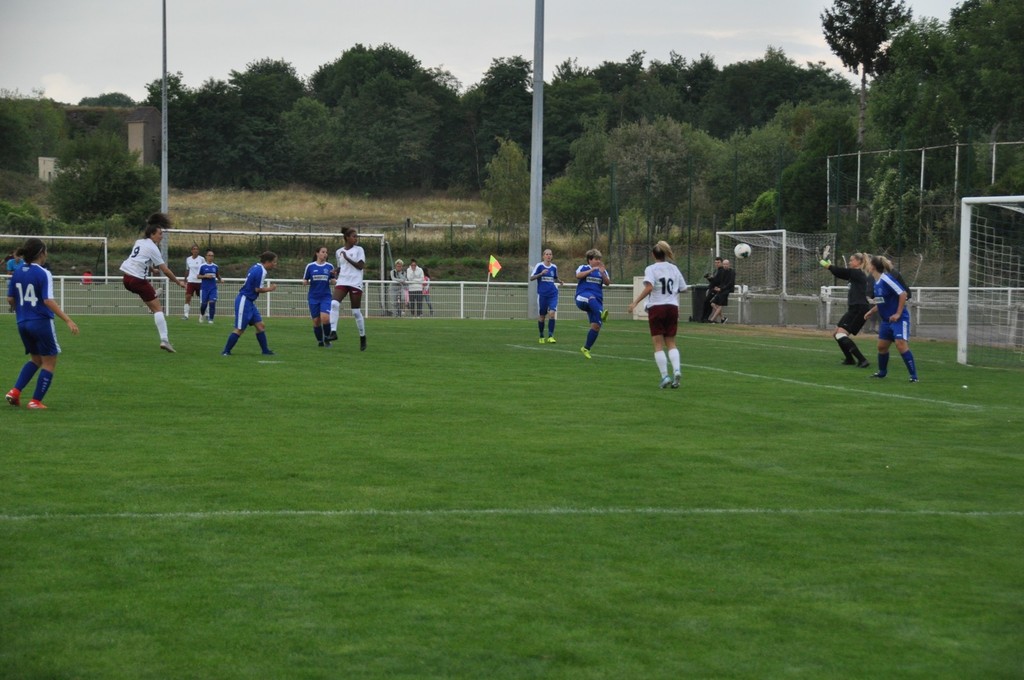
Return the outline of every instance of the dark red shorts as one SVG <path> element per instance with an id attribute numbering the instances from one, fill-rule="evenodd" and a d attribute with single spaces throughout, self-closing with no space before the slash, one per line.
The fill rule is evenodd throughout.
<path id="1" fill-rule="evenodd" d="M 677 333 L 679 306 L 667 304 L 649 307 L 647 311 L 650 330 L 652 336 L 676 337 Z"/>
<path id="2" fill-rule="evenodd" d="M 139 295 L 143 302 L 148 302 L 157 298 L 158 296 L 155 290 L 148 280 L 138 278 L 128 275 L 123 275 L 123 285 L 125 289 L 137 295 Z"/>
<path id="3" fill-rule="evenodd" d="M 351 286 L 339 285 L 334 287 L 333 296 L 333 300 L 341 302 L 349 294 L 352 309 L 360 309 L 363 291 Z"/>
<path id="4" fill-rule="evenodd" d="M 201 290 L 201 283 L 187 282 L 186 285 L 186 294 L 193 295 L 200 294 Z"/>

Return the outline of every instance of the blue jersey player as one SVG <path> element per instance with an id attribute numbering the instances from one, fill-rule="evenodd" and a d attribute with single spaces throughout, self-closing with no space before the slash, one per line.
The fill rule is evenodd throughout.
<path id="1" fill-rule="evenodd" d="M 307 298 L 313 325 L 314 335 L 320 347 L 330 347 L 330 337 L 332 302 L 332 281 L 335 280 L 334 267 L 331 263 L 327 262 L 328 250 L 326 246 L 320 246 L 316 252 L 316 260 L 307 264 L 303 277 L 303 284 L 309 287 Z"/>
<path id="2" fill-rule="evenodd" d="M 244 283 L 236 297 L 234 311 L 234 328 L 221 354 L 228 357 L 241 336 L 249 326 L 254 326 L 257 332 L 256 336 L 264 356 L 275 354 L 269 349 L 265 332 L 265 326 L 257 306 L 256 301 L 261 293 L 273 292 L 278 286 L 267 281 L 267 272 L 275 268 L 278 261 L 277 255 L 271 251 L 266 251 L 260 255 L 260 262 L 250 268 Z"/>
<path id="3" fill-rule="evenodd" d="M 590 326 L 585 345 L 581 348 L 581 352 L 586 358 L 591 359 L 591 349 L 596 340 L 608 313 L 603 307 L 603 287 L 611 285 L 611 281 L 604 265 L 601 252 L 595 248 L 586 252 L 587 263 L 577 268 L 576 273 L 577 284 L 575 298 L 576 306 L 587 313 Z"/>
<path id="4" fill-rule="evenodd" d="M 214 253 L 211 249 L 205 253 L 205 262 L 200 266 L 198 276 L 200 280 L 200 292 L 201 306 L 200 323 L 208 322 L 212 324 L 215 316 L 218 297 L 218 285 L 221 280 L 218 265 L 214 263 Z"/>
<path id="5" fill-rule="evenodd" d="M 866 319 L 877 311 L 880 318 L 878 341 L 878 371 L 870 377 L 877 378 L 886 378 L 890 346 L 894 342 L 908 370 L 911 382 L 916 383 L 918 379 L 914 357 L 909 348 L 910 326 L 910 316 L 906 304 L 908 293 L 891 272 L 891 267 L 883 257 L 875 256 L 870 259 L 870 272 L 874 280 L 873 292 L 875 297 L 875 305 L 865 314 Z"/>
<path id="6" fill-rule="evenodd" d="M 53 282 L 51 273 L 41 265 L 46 263 L 47 253 L 45 245 L 39 238 L 29 238 L 17 252 L 24 261 L 13 270 L 8 284 L 7 299 L 15 311 L 18 331 L 30 360 L 23 366 L 13 388 L 4 396 L 11 406 L 19 406 L 21 392 L 38 372 L 38 378 L 32 398 L 26 406 L 30 409 L 46 409 L 43 399 L 51 385 L 60 348 L 58 344 L 53 321 L 55 316 L 65 322 L 73 334 L 79 334 L 79 328 L 61 309 L 53 297 Z"/>
<path id="7" fill-rule="evenodd" d="M 543 260 L 536 265 L 529 280 L 538 281 L 537 286 L 538 308 L 539 314 L 538 319 L 539 343 L 556 343 L 554 336 L 559 292 L 558 287 L 563 283 L 558 276 L 557 266 L 552 263 L 553 252 L 549 249 L 545 249 L 542 256 Z M 547 319 L 548 336 L 545 341 L 545 319 Z"/>

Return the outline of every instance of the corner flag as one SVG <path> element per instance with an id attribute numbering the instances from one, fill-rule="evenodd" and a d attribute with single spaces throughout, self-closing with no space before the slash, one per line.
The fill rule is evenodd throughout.
<path id="1" fill-rule="evenodd" d="M 488 272 L 491 277 L 496 277 L 498 273 L 502 268 L 500 262 L 491 254 L 489 261 L 488 268 Z"/>

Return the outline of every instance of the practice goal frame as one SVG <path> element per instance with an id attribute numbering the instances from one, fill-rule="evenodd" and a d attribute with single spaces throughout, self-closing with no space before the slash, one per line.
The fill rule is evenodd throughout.
<path id="1" fill-rule="evenodd" d="M 957 318 L 957 361 L 962 364 L 1024 367 L 1024 247 L 1024 195 L 1010 196 L 966 197 L 961 200 L 960 249 Z"/>
<path id="2" fill-rule="evenodd" d="M 109 242 L 108 237 L 102 236 L 74 236 L 51 234 L 0 234 L 0 240 L 6 240 L 10 239 L 17 242 L 17 247 L 23 245 L 25 241 L 30 238 L 38 238 L 42 240 L 46 243 L 53 241 L 70 240 L 75 241 L 98 241 L 102 243 L 103 255 L 103 276 L 109 276 Z"/>
<path id="3" fill-rule="evenodd" d="M 836 234 L 831 232 L 803 233 L 780 229 L 774 230 L 724 231 L 716 232 L 715 254 L 733 261 L 733 267 L 737 272 L 737 283 L 746 286 L 750 293 L 788 296 L 793 294 L 806 295 L 817 295 L 826 280 L 819 263 L 824 246 L 835 248 Z M 751 257 L 739 260 L 733 255 L 733 250 L 738 243 L 746 243 L 752 247 Z"/>

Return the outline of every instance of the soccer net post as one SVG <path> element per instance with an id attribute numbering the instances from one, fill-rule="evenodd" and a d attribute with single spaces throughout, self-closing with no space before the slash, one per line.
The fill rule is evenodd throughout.
<path id="1" fill-rule="evenodd" d="M 746 286 L 750 293 L 786 296 L 793 295 L 817 295 L 827 279 L 819 263 L 825 246 L 835 249 L 836 233 L 803 233 L 784 230 L 761 230 L 757 231 L 716 231 L 716 254 L 733 262 L 733 268 L 737 270 L 737 283 Z M 741 260 L 734 255 L 734 248 L 743 242 L 751 247 L 750 256 Z"/>
<path id="2" fill-rule="evenodd" d="M 964 197 L 961 202 L 961 219 L 957 330 L 957 361 L 962 364 L 1015 367 L 1024 367 L 1024 220 L 1024 196 Z"/>
<path id="3" fill-rule="evenodd" d="M 43 240 L 51 254 L 59 251 L 65 242 L 72 242 L 77 249 L 79 242 L 94 242 L 102 248 L 94 253 L 79 253 L 78 259 L 82 260 L 83 271 L 95 269 L 94 274 L 98 276 L 109 276 L 109 248 L 108 237 L 102 236 L 86 236 L 42 235 L 0 234 L 0 245 L 5 252 L 14 250 L 23 245 L 28 238 L 36 237 Z"/>

